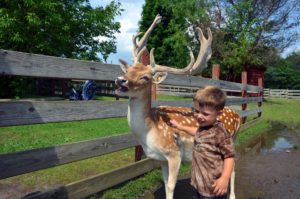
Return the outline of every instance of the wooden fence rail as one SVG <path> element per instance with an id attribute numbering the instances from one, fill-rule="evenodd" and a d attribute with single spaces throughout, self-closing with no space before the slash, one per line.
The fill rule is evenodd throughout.
<path id="1" fill-rule="evenodd" d="M 127 109 L 128 101 L 38 101 L 30 100 L 6 101 L 2 100 L 0 103 L 0 127 L 43 123 L 73 121 L 104 118 L 121 117 L 125 117 L 127 113 Z M 26 173 L 102 155 L 138 145 L 131 133 L 117 136 L 101 138 L 75 143 L 30 150 L 12 153 L 0 154 L 0 179 L 4 179 L 10 177 Z M 0 74 L 5 75 L 70 79 L 87 80 L 85 79 L 112 81 L 122 73 L 118 65 L 103 64 L 96 62 L 84 61 L 26 53 L 4 50 L 0 50 Z M 143 174 L 157 167 L 157 163 L 152 160 L 146 159 L 118 169 L 44 192 L 31 195 L 26 198 L 81 198 L 103 190 L 135 177 Z M 163 84 L 177 86 L 187 89 L 189 87 L 199 88 L 208 85 L 213 85 L 218 86 L 226 91 L 254 93 L 258 93 L 262 92 L 262 88 L 257 86 L 206 78 L 202 78 L 190 76 L 169 74 Z M 256 103 L 259 105 L 262 101 L 262 97 L 236 97 L 227 99 L 226 105 L 244 105 L 250 103 Z M 173 101 L 153 101 L 152 106 L 166 105 L 188 107 L 193 105 L 190 99 L 185 100 Z M 239 114 L 244 118 L 250 115 L 261 113 L 263 109 L 259 108 L 247 110 L 239 110 Z"/>
<path id="2" fill-rule="evenodd" d="M 12 102 L 0 102 L 0 108 L 1 112 L 0 117 L 0 126 L 11 126 L 16 125 L 31 124 L 55 122 L 61 122 L 82 120 L 103 118 L 124 117 L 127 115 L 127 109 L 128 101 L 71 101 L 73 102 L 65 101 L 14 101 Z M 246 103 L 255 103 L 262 102 L 262 97 L 253 97 L 243 98 L 240 97 L 236 98 L 228 98 L 226 104 L 227 106 L 234 105 L 238 105 Z M 178 101 L 153 101 L 153 107 L 164 105 L 174 106 L 191 107 L 193 106 L 191 100 L 182 100 Z"/>
<path id="3" fill-rule="evenodd" d="M 300 90 L 296 90 L 282 89 L 264 89 L 263 96 L 266 97 L 284 98 L 296 99 L 300 99 Z"/>

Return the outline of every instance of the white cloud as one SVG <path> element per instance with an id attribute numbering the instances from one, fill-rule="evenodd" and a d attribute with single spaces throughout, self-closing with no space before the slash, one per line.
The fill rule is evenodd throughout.
<path id="1" fill-rule="evenodd" d="M 139 21 L 141 17 L 142 7 L 145 1 L 141 0 L 118 0 L 121 4 L 121 8 L 125 10 L 121 13 L 121 16 L 118 16 L 115 20 L 121 23 L 120 33 L 116 34 L 117 49 L 117 53 L 115 54 L 111 54 L 108 59 L 107 62 L 109 63 L 118 64 L 118 59 L 120 58 L 126 60 L 129 64 L 132 60 L 132 46 L 133 48 L 132 40 L 132 36 L 137 32 L 138 28 L 138 21 Z M 108 4 L 109 4 L 110 0 L 105 0 L 101 1 L 97 0 L 91 0 L 90 2 L 92 7 L 100 6 L 104 6 Z M 103 38 L 99 38 L 100 40 L 105 39 Z"/>

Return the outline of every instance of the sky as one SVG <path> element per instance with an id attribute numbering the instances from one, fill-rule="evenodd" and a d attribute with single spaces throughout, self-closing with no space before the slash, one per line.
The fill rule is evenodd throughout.
<path id="1" fill-rule="evenodd" d="M 142 9 L 143 3 L 144 5 L 144 0 L 118 0 L 121 4 L 121 8 L 125 9 L 124 10 L 121 14 L 121 16 L 116 17 L 116 21 L 120 22 L 121 26 L 120 33 L 116 34 L 117 49 L 117 53 L 115 54 L 110 54 L 110 55 L 107 60 L 107 63 L 112 64 L 118 64 L 118 59 L 122 59 L 126 61 L 130 64 L 132 63 L 132 46 L 133 48 L 132 40 L 132 36 L 137 33 L 138 27 L 138 23 L 141 18 Z M 104 6 L 108 4 L 112 1 L 110 0 L 90 0 L 90 3 L 92 7 L 100 6 Z"/>
<path id="2" fill-rule="evenodd" d="M 116 17 L 116 21 L 119 21 L 121 25 L 120 33 L 116 34 L 117 50 L 117 54 L 110 54 L 107 60 L 107 63 L 112 64 L 119 64 L 118 59 L 122 59 L 126 61 L 130 64 L 132 63 L 132 46 L 133 48 L 132 40 L 132 36 L 137 32 L 138 28 L 138 23 L 141 18 L 142 9 L 143 3 L 144 5 L 144 0 L 119 0 L 121 6 L 124 10 L 121 14 L 121 16 Z M 300 51 L 300 38 L 297 43 L 284 50 L 282 54 L 281 53 L 282 57 L 286 57 L 290 53 L 294 51 Z M 108 4 L 112 0 L 90 0 L 91 6 L 95 7 L 100 6 L 104 6 Z"/>

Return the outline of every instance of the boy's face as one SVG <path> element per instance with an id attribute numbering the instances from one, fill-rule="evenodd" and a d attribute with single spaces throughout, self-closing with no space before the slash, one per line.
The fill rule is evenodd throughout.
<path id="1" fill-rule="evenodd" d="M 196 102 L 194 105 L 194 115 L 196 118 L 200 126 L 203 127 L 209 126 L 215 123 L 216 120 L 218 115 L 220 114 L 220 111 L 218 111 L 210 107 L 199 107 L 199 106 Z"/>

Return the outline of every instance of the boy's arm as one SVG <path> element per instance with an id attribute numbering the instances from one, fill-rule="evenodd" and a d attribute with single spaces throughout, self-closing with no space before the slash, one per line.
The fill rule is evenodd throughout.
<path id="1" fill-rule="evenodd" d="M 231 174 L 233 170 L 235 161 L 233 157 L 229 158 L 224 159 L 224 166 L 223 171 L 221 177 L 222 179 L 222 177 L 226 179 L 229 179 L 231 176 Z"/>
<path id="2" fill-rule="evenodd" d="M 193 136 L 194 136 L 197 130 L 197 127 L 190 126 L 186 126 L 178 124 L 175 120 L 171 120 L 170 122 L 172 126 L 172 127 L 177 128 L 177 129 L 185 132 Z"/>
<path id="3" fill-rule="evenodd" d="M 233 157 L 228 158 L 224 159 L 224 165 L 222 173 L 220 178 L 219 178 L 215 181 L 213 185 L 214 191 L 215 194 L 219 196 L 224 194 L 227 193 L 228 188 L 229 180 L 231 176 L 232 170 L 233 172 L 234 164 L 235 162 Z"/>

